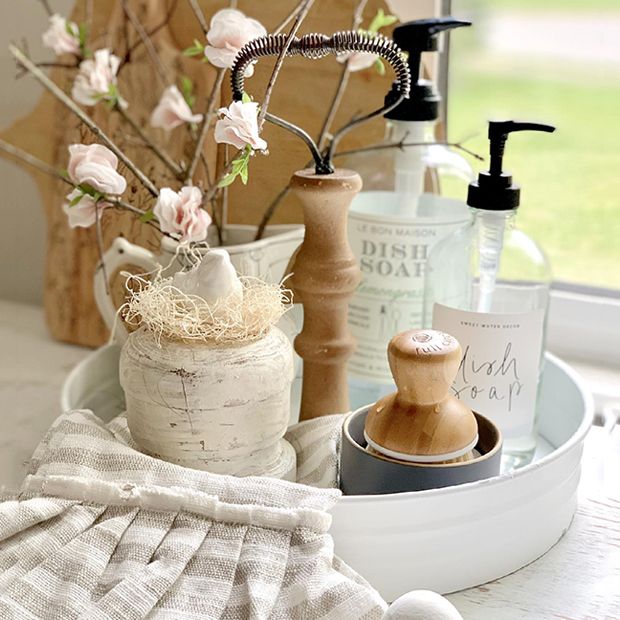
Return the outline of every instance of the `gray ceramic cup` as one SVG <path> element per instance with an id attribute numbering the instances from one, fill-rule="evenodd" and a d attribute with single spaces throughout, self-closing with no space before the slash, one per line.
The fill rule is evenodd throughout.
<path id="1" fill-rule="evenodd" d="M 468 483 L 499 475 L 500 471 L 502 438 L 499 430 L 490 420 L 474 412 L 478 423 L 479 440 L 476 449 L 481 455 L 472 460 L 463 462 L 443 464 L 423 464 L 407 463 L 369 452 L 365 449 L 364 424 L 370 407 L 366 406 L 349 415 L 344 421 L 341 454 L 340 477 L 340 487 L 345 495 L 361 495 L 384 494 L 425 490 Z"/>

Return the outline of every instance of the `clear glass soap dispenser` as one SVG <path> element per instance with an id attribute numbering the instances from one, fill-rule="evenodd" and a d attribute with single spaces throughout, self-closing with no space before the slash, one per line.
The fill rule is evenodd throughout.
<path id="1" fill-rule="evenodd" d="M 472 168 L 462 156 L 437 142 L 436 129 L 439 113 L 440 97 L 433 83 L 420 76 L 422 53 L 439 51 L 438 37 L 442 32 L 471 24 L 449 17 L 411 21 L 398 26 L 393 33 L 394 40 L 406 54 L 413 81 L 410 97 L 386 114 L 386 147 L 348 157 L 341 165 L 358 171 L 363 180 L 363 189 L 351 204 L 348 226 L 351 246 L 360 264 L 362 281 L 349 307 L 349 325 L 358 345 L 349 362 L 349 388 L 351 404 L 354 409 L 375 401 L 395 389 L 386 356 L 387 344 L 396 333 L 422 326 L 425 264 L 429 251 L 440 239 L 469 220 L 470 216 L 464 200 L 440 195 L 448 181 L 452 188 L 465 187 L 474 177 Z M 398 143 L 412 146 L 388 147 Z"/>
<path id="2" fill-rule="evenodd" d="M 477 182 L 470 184 L 467 202 L 474 214 L 471 223 L 449 235 L 436 245 L 428 258 L 425 294 L 425 324 L 455 336 L 461 344 L 463 356 L 453 388 L 454 393 L 474 410 L 492 419 L 500 428 L 504 437 L 503 454 L 503 470 L 510 470 L 531 462 L 536 446 L 536 405 L 544 351 L 545 329 L 551 279 L 550 265 L 544 253 L 537 243 L 516 227 L 516 213 L 520 200 L 520 188 L 514 184 L 511 176 L 501 170 L 504 150 L 509 133 L 523 130 L 553 132 L 555 127 L 534 123 L 502 121 L 489 123 L 490 170 L 479 174 Z"/>

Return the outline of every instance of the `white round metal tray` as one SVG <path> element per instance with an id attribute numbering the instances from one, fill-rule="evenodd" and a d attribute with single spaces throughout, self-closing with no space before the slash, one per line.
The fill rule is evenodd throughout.
<path id="1" fill-rule="evenodd" d="M 540 557 L 558 541 L 569 526 L 576 508 L 581 456 L 585 437 L 592 422 L 593 410 L 592 399 L 579 376 L 564 362 L 548 353 L 541 385 L 538 448 L 533 462 L 520 470 L 485 480 L 453 487 L 408 493 L 368 496 L 344 496 L 333 509 L 332 533 L 336 553 L 363 576 L 389 601 L 413 589 L 429 589 L 446 593 L 482 584 L 510 573 Z M 74 369 L 66 380 L 62 394 L 62 409 L 88 408 L 107 422 L 124 410 L 123 394 L 118 381 L 119 346 L 109 345 L 94 352 Z"/>

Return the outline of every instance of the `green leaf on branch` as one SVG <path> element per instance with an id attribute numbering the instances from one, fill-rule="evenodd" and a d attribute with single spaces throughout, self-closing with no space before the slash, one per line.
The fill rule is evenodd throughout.
<path id="1" fill-rule="evenodd" d="M 226 187 L 232 184 L 235 180 L 237 175 L 232 173 L 229 173 L 221 179 L 218 183 L 218 187 L 221 188 Z"/>
<path id="2" fill-rule="evenodd" d="M 193 107 L 197 98 L 193 94 L 193 82 L 188 76 L 184 75 L 181 78 L 181 88 L 183 97 L 190 108 L 194 108 Z"/>
<path id="3" fill-rule="evenodd" d="M 252 153 L 252 149 L 248 144 L 243 152 L 236 159 L 232 161 L 231 171 L 218 182 L 218 187 L 225 187 L 230 185 L 239 177 L 244 185 L 247 184 L 249 176 L 249 163 Z"/>
<path id="4" fill-rule="evenodd" d="M 70 207 L 74 207 L 75 206 L 81 201 L 84 196 L 84 193 L 81 193 L 75 197 L 70 201 L 68 206 Z"/>
<path id="5" fill-rule="evenodd" d="M 367 30 L 370 33 L 376 34 L 383 28 L 390 26 L 397 22 L 398 18 L 396 16 L 384 13 L 383 9 L 378 9 L 377 13 L 371 22 Z"/>
<path id="6" fill-rule="evenodd" d="M 184 56 L 189 57 L 197 56 L 203 54 L 204 56 L 204 45 L 199 41 L 195 38 L 193 46 L 187 48 L 182 52 Z"/>
<path id="7" fill-rule="evenodd" d="M 381 58 L 377 57 L 375 60 L 373 65 L 375 69 L 379 75 L 384 76 L 386 73 L 386 69 L 384 64 Z"/>
<path id="8" fill-rule="evenodd" d="M 152 209 L 148 209 L 147 211 L 140 216 L 139 220 L 143 223 L 147 223 L 154 220 L 155 218 L 156 220 L 155 215 Z"/>
<path id="9" fill-rule="evenodd" d="M 78 27 L 78 32 L 77 34 L 79 43 L 81 48 L 84 49 L 87 43 L 89 32 L 87 23 L 81 23 Z"/>
<path id="10" fill-rule="evenodd" d="M 106 196 L 88 184 L 86 183 L 82 183 L 76 188 L 82 192 L 82 196 L 87 195 L 89 196 L 96 202 L 105 197 Z"/>

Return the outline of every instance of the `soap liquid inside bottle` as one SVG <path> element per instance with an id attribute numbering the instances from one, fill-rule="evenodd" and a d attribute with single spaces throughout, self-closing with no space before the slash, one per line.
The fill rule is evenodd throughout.
<path id="1" fill-rule="evenodd" d="M 473 222 L 441 241 L 428 258 L 424 315 L 425 326 L 447 331 L 460 340 L 464 351 L 464 359 L 452 390 L 474 410 L 490 418 L 499 425 L 504 437 L 502 469 L 506 471 L 523 466 L 532 460 L 536 447 L 536 415 L 539 380 L 542 372 L 547 312 L 551 277 L 549 263 L 537 244 L 514 226 L 515 211 L 490 212 L 473 209 Z"/>
<path id="2" fill-rule="evenodd" d="M 463 201 L 437 195 L 445 180 L 450 178 L 452 187 L 462 196 L 464 186 L 472 179 L 473 171 L 465 159 L 443 146 L 435 144 L 434 121 L 411 122 L 395 121 L 388 123 L 385 143 L 390 144 L 402 141 L 419 145 L 402 148 L 388 148 L 353 156 L 342 162 L 344 166 L 357 170 L 363 178 L 364 188 L 352 203 L 349 220 L 349 239 L 362 271 L 362 282 L 350 305 L 349 324 L 358 346 L 349 363 L 349 391 L 352 410 L 372 403 L 395 390 L 387 360 L 387 344 L 397 332 L 422 326 L 425 263 L 430 250 L 437 241 L 470 220 L 470 215 Z"/>

